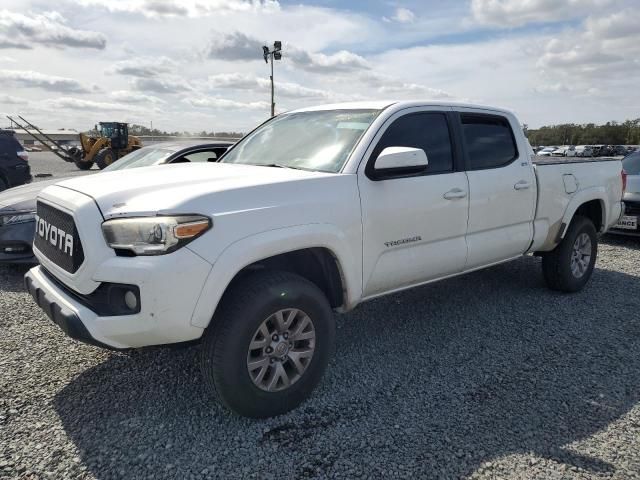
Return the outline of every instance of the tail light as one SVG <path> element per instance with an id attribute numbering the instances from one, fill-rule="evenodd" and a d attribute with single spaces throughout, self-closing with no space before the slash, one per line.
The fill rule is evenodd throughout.
<path id="1" fill-rule="evenodd" d="M 623 195 L 626 190 L 627 182 L 627 173 L 624 169 L 621 171 L 622 189 Z"/>
<path id="2" fill-rule="evenodd" d="M 27 152 L 25 151 L 18 151 L 17 154 L 18 158 L 19 158 L 25 161 L 25 162 L 29 160 L 28 159 L 29 157 Z"/>

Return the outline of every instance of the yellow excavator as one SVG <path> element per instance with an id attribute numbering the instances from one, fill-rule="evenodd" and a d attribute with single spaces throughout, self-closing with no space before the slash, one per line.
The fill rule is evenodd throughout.
<path id="1" fill-rule="evenodd" d="M 80 170 L 89 170 L 95 163 L 102 170 L 123 156 L 143 146 L 140 138 L 128 134 L 128 124 L 116 122 L 100 122 L 90 134 L 80 133 L 80 147 L 73 146 L 68 149 L 59 144 L 22 117 L 18 116 L 32 131 L 28 130 L 14 119 L 8 116 L 11 121 L 59 157 L 68 162 L 73 162 Z M 38 132 L 40 137 L 36 136 L 33 131 Z"/>

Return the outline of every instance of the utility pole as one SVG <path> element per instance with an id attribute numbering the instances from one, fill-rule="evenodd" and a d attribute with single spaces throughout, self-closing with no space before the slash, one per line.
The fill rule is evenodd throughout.
<path id="1" fill-rule="evenodd" d="M 269 47 L 265 46 L 262 47 L 263 51 L 263 58 L 267 64 L 270 60 L 271 73 L 270 77 L 271 87 L 271 117 L 275 116 L 275 110 L 274 87 L 274 60 L 281 60 L 282 56 L 282 48 L 281 41 L 275 41 L 274 43 L 273 50 L 269 50 Z"/>

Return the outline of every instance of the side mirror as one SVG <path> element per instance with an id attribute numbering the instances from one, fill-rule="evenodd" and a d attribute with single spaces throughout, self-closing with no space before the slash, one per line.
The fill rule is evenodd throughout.
<path id="1" fill-rule="evenodd" d="M 394 175 L 420 173 L 425 170 L 428 165 L 428 158 L 424 150 L 418 148 L 406 147 L 386 147 L 379 155 L 376 159 L 374 165 L 374 170 L 376 178 L 383 178 Z"/>

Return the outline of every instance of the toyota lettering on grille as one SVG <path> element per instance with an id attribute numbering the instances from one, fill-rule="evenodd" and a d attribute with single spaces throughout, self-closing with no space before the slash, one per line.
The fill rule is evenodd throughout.
<path id="1" fill-rule="evenodd" d="M 64 253 L 67 254 L 71 257 L 73 256 L 73 236 L 36 215 L 37 235 Z"/>

